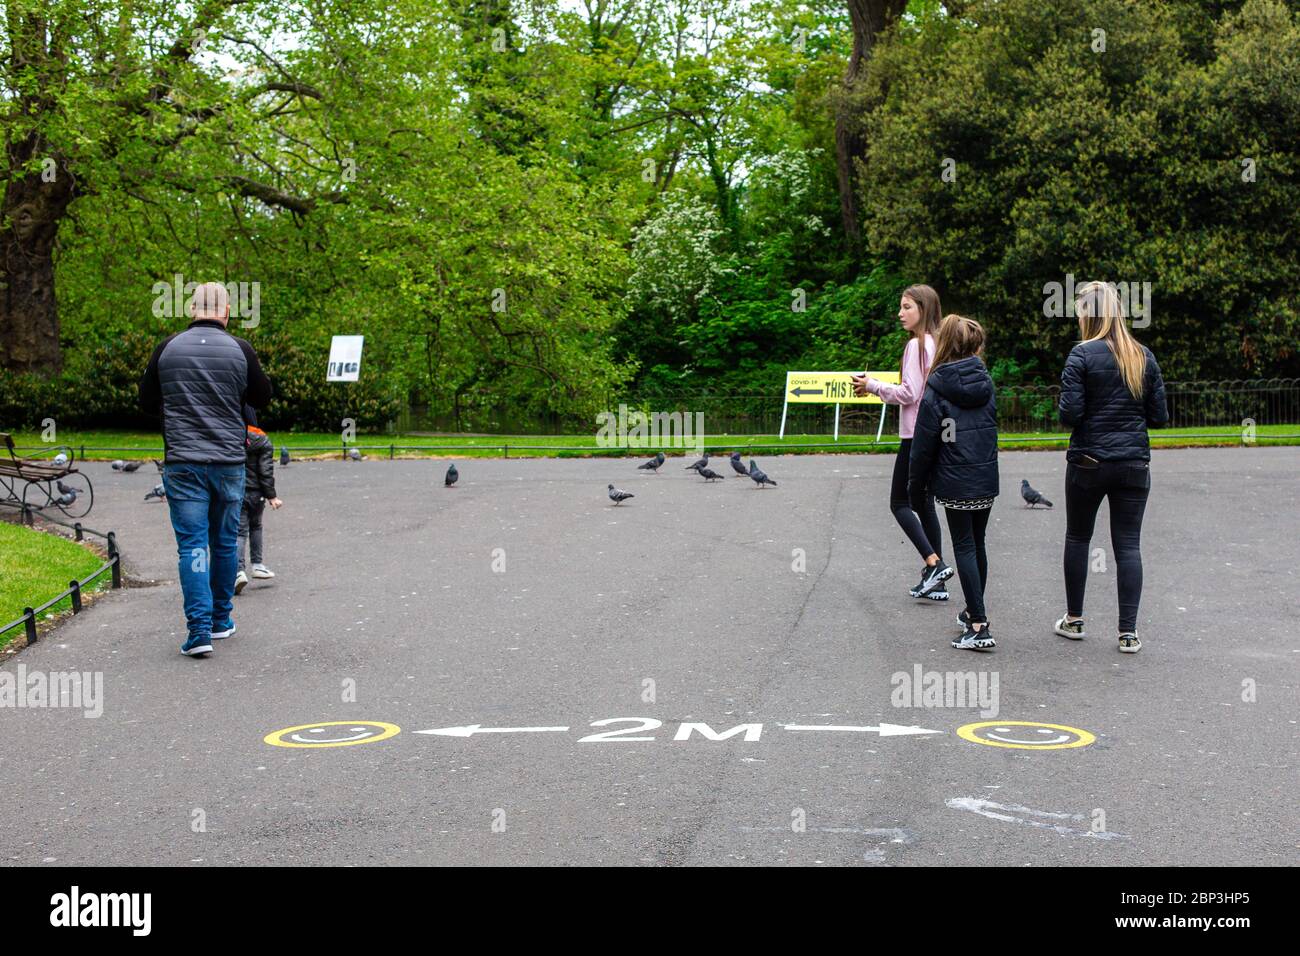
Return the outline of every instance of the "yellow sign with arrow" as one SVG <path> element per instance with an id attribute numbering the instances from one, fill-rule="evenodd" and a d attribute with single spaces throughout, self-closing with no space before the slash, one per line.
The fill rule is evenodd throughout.
<path id="1" fill-rule="evenodd" d="M 852 377 L 860 373 L 848 372 L 809 372 L 787 371 L 785 398 L 788 403 L 855 404 L 882 404 L 881 399 L 874 395 L 854 396 Z M 867 371 L 865 374 L 877 380 L 891 384 L 898 384 L 900 380 L 899 371 Z"/>
<path id="2" fill-rule="evenodd" d="M 835 441 L 839 439 L 839 405 L 844 404 L 877 404 L 882 406 L 877 435 L 877 443 L 883 430 L 886 409 L 881 399 L 874 395 L 856 396 L 853 390 L 853 372 L 819 372 L 787 371 L 780 435 L 783 439 L 785 430 L 789 403 L 835 404 Z M 896 370 L 886 371 L 865 371 L 865 375 L 889 384 L 899 384 L 901 374 Z"/>

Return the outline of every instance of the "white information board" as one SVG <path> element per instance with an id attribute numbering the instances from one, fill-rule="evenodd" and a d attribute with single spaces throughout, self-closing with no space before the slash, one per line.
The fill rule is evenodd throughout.
<path id="1" fill-rule="evenodd" d="M 332 340 L 327 376 L 327 381 L 352 382 L 358 381 L 364 336 L 356 335 L 335 335 Z"/>

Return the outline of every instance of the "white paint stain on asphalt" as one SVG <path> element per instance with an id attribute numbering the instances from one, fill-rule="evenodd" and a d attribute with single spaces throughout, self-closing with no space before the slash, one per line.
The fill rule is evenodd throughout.
<path id="1" fill-rule="evenodd" d="M 1022 814 L 1054 820 L 1084 822 L 1084 814 L 1036 810 L 1018 805 L 1004 805 L 980 798 L 968 797 L 957 797 L 947 799 L 946 804 L 950 808 L 970 811 L 991 819 L 1051 830 L 1063 836 L 1082 837 L 1106 840 L 1127 839 L 1126 835 L 1108 831 L 1097 831 L 1087 828 L 1081 829 L 1067 826 L 1063 823 L 1053 823 L 1016 816 Z"/>

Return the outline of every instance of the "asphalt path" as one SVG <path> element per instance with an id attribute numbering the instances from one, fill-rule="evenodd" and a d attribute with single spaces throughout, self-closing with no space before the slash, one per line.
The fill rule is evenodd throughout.
<path id="1" fill-rule="evenodd" d="M 102 674 L 102 715 L 71 707 L 0 707 L 0 787 L 5 795 L 0 861 L 10 865 L 181 864 L 1119 865 L 1194 864 L 1294 865 L 1297 857 L 1297 694 L 1300 539 L 1295 448 L 1158 450 L 1143 540 L 1142 653 L 1117 654 L 1114 566 L 1103 504 L 1082 643 L 1053 636 L 1051 622 L 1062 613 L 1063 453 L 1003 453 L 1001 494 L 990 521 L 988 607 L 998 648 L 985 654 L 951 649 L 961 589 L 954 577 L 947 605 L 909 599 L 920 564 L 887 510 L 891 456 L 760 457 L 778 487 L 760 489 L 741 477 L 705 484 L 671 457 L 658 475 L 635 470 L 636 460 L 464 460 L 456 488 L 442 487 L 443 461 L 298 461 L 276 472 L 284 509 L 266 515 L 267 561 L 278 577 L 253 583 L 236 601 L 237 634 L 205 661 L 179 655 L 184 627 L 167 506 L 140 500 L 157 479 L 151 464 L 132 476 L 87 463 L 98 497 L 88 525 L 118 532 L 133 587 L 110 594 L 1 666 L 4 672 Z M 901 687 L 936 679 L 997 686 L 996 700 L 903 699 Z M 1022 508 L 1022 477 L 1057 503 L 1053 510 Z M 1012 746 L 969 741 L 957 729 L 991 720 L 982 732 Z M 615 508 L 604 494 L 610 481 L 637 496 Z M 265 737 L 277 739 L 338 746 L 271 746 Z"/>

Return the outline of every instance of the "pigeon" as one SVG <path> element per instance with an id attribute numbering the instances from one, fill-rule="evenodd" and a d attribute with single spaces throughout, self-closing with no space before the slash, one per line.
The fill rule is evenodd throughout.
<path id="1" fill-rule="evenodd" d="M 761 489 L 766 483 L 776 487 L 777 483 L 769 478 L 762 470 L 758 468 L 755 461 L 751 459 L 748 475 L 757 485 Z"/>
<path id="2" fill-rule="evenodd" d="M 70 489 L 52 502 L 59 506 L 66 507 L 72 505 L 75 501 L 78 493 L 80 489 Z"/>
<path id="3" fill-rule="evenodd" d="M 616 488 L 613 484 L 608 484 L 608 492 L 609 498 L 617 505 L 623 501 L 630 498 L 635 497 L 633 494 Z"/>
<path id="4" fill-rule="evenodd" d="M 450 487 L 454 485 L 458 479 L 459 475 L 454 463 L 453 462 L 447 470 L 444 483 L 446 487 Z"/>
<path id="5" fill-rule="evenodd" d="M 77 494 L 83 493 L 84 489 L 74 487 L 66 485 L 60 480 L 56 480 L 57 490 L 63 495 L 66 495 L 70 493 Z"/>
<path id="6" fill-rule="evenodd" d="M 119 471 L 123 469 L 124 463 L 121 459 L 115 460 L 111 463 L 112 470 Z"/>
<path id="7" fill-rule="evenodd" d="M 1046 505 L 1049 509 L 1053 507 L 1052 503 L 1048 500 L 1039 492 L 1030 486 L 1027 480 L 1022 479 L 1021 490 L 1021 495 L 1026 503 L 1026 506 L 1031 508 L 1035 505 L 1041 503 Z"/>
<path id="8" fill-rule="evenodd" d="M 148 501 L 155 498 L 161 500 L 166 498 L 165 487 L 163 484 L 157 484 L 151 491 L 146 494 L 144 500 Z"/>
<path id="9" fill-rule="evenodd" d="M 741 461 L 741 453 L 737 451 L 731 454 L 730 461 L 734 471 L 741 477 L 749 477 L 749 472 L 746 470 Z"/>
<path id="10" fill-rule="evenodd" d="M 162 474 L 164 471 L 164 461 L 157 459 L 151 459 L 155 465 L 157 469 L 158 473 Z"/>
<path id="11" fill-rule="evenodd" d="M 704 468 L 708 465 L 709 457 L 706 451 L 702 458 L 701 458 L 691 465 L 684 470 L 697 470 Z"/>
<path id="12" fill-rule="evenodd" d="M 351 448 L 346 451 L 347 458 L 353 461 L 362 461 L 362 456 L 359 450 L 355 448 Z"/>
<path id="13" fill-rule="evenodd" d="M 280 463 L 281 466 L 287 466 L 290 462 L 290 455 L 287 446 L 281 446 Z"/>
<path id="14" fill-rule="evenodd" d="M 52 458 L 54 464 L 62 466 L 68 464 L 68 458 L 66 453 L 60 452 Z"/>
<path id="15" fill-rule="evenodd" d="M 656 457 L 638 466 L 638 470 L 649 470 L 653 471 L 657 474 L 658 468 L 665 462 L 665 457 L 662 452 L 658 452 Z"/>
<path id="16" fill-rule="evenodd" d="M 707 467 L 701 467 L 697 469 L 697 473 L 707 481 L 710 481 L 723 478 L 724 476 Z"/>
<path id="17" fill-rule="evenodd" d="M 141 462 L 132 460 L 123 464 L 121 470 L 127 473 L 133 473 L 141 467 Z"/>

